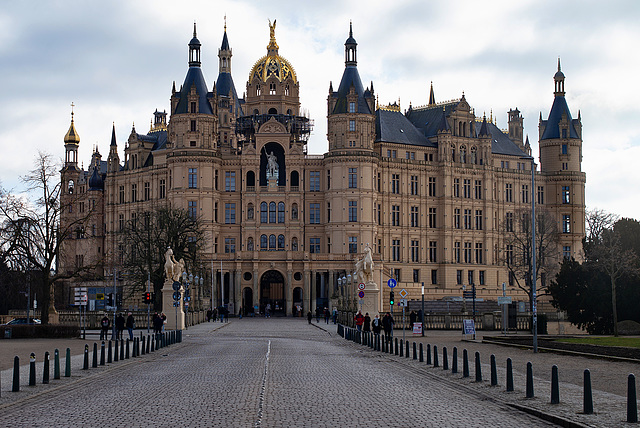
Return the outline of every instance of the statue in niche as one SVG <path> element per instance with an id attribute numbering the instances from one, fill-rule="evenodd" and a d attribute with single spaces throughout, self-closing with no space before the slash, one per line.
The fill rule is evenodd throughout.
<path id="1" fill-rule="evenodd" d="M 267 178 L 273 177 L 277 177 L 278 175 L 278 168 L 277 158 L 274 154 L 272 150 L 269 155 L 266 151 L 263 146 L 263 150 L 267 159 Z"/>

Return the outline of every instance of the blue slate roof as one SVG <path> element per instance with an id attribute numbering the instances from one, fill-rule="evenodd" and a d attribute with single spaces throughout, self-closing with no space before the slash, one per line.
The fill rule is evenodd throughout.
<path id="1" fill-rule="evenodd" d="M 458 104 L 458 102 L 447 103 L 423 109 L 413 110 L 415 109 L 410 109 L 407 113 L 407 119 L 427 137 L 435 137 L 440 129 L 443 117 L 447 117 L 454 111 Z"/>
<path id="2" fill-rule="evenodd" d="M 571 116 L 565 97 L 561 95 L 556 95 L 547 121 L 542 121 L 545 125 L 545 129 L 541 138 L 541 140 L 560 138 L 559 122 L 561 121 L 563 114 L 566 114 L 567 119 L 569 122 L 569 138 L 579 138 L 574 126 L 574 122 Z"/>
<path id="3" fill-rule="evenodd" d="M 230 73 L 223 72 L 219 74 L 216 83 L 216 91 L 219 95 L 231 97 L 234 101 L 235 105 L 233 106 L 235 110 L 235 114 L 238 116 L 242 116 L 243 114 L 240 100 L 238 98 L 235 86 L 232 77 Z M 225 34 L 225 41 L 226 39 L 226 32 Z"/>
<path id="4" fill-rule="evenodd" d="M 338 98 L 332 114 L 348 113 L 347 96 L 352 86 L 353 86 L 358 97 L 357 102 L 357 113 L 371 114 L 371 111 L 365 99 L 365 91 L 360 78 L 357 66 L 353 65 L 347 65 L 345 69 L 337 92 L 332 93 Z"/>
<path id="5" fill-rule="evenodd" d="M 225 28 L 225 32 L 224 32 L 222 44 L 220 49 L 223 50 L 229 50 L 229 44 L 227 34 Z"/>
<path id="6" fill-rule="evenodd" d="M 510 140 L 508 136 L 494 124 L 490 122 L 486 123 L 487 130 L 490 136 L 492 144 L 492 153 L 496 154 L 509 155 L 521 157 L 529 156 L 519 148 L 514 142 Z M 476 134 L 479 134 L 483 123 L 479 122 L 475 122 Z"/>
<path id="7" fill-rule="evenodd" d="M 208 100 L 208 92 L 207 87 L 201 68 L 197 66 L 191 66 L 188 71 L 186 77 L 179 95 L 179 101 L 173 114 L 189 113 L 188 98 L 192 85 L 196 87 L 196 92 L 199 96 L 199 109 L 198 113 L 209 114 L 214 114 Z"/>
<path id="8" fill-rule="evenodd" d="M 438 146 L 429 140 L 424 134 L 414 127 L 412 123 L 399 111 L 379 110 L 376 111 L 376 138 L 375 142 L 391 142 L 412 145 L 434 147 Z"/>

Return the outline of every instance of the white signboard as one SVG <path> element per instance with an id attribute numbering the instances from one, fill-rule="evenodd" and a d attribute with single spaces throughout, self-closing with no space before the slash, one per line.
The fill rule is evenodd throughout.
<path id="1" fill-rule="evenodd" d="M 512 302 L 512 297 L 510 296 L 498 296 L 497 300 L 499 305 L 511 304 Z"/>

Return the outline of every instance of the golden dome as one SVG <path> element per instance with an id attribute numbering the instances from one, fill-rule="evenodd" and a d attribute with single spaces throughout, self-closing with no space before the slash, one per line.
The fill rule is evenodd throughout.
<path id="1" fill-rule="evenodd" d="M 268 53 L 257 61 L 251 69 L 249 77 L 249 82 L 258 79 L 265 83 L 269 77 L 275 76 L 281 82 L 287 79 L 292 79 L 294 83 L 297 83 L 297 77 L 291 64 L 284 58 L 278 54 L 278 46 L 275 37 L 275 33 L 276 21 L 274 20 L 273 26 L 269 21 L 270 31 L 270 42 L 267 48 Z"/>
<path id="2" fill-rule="evenodd" d="M 72 111 L 72 116 L 71 123 L 69 129 L 64 138 L 64 142 L 67 143 L 73 143 L 77 144 L 80 142 L 80 138 L 75 128 L 74 123 L 73 117 L 73 113 Z"/>

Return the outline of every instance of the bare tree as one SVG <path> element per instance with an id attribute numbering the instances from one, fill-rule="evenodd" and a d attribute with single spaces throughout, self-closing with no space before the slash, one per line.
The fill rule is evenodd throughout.
<path id="1" fill-rule="evenodd" d="M 601 240 L 603 231 L 613 228 L 618 219 L 617 214 L 609 213 L 601 209 L 595 208 L 586 210 L 585 218 L 587 231 L 585 242 L 586 246 L 599 243 Z"/>
<path id="2" fill-rule="evenodd" d="M 529 295 L 530 308 L 532 309 L 533 301 L 531 282 L 532 274 L 532 226 L 530 210 L 522 209 L 515 212 L 512 216 L 508 216 L 504 223 L 505 236 L 504 241 L 503 260 L 517 286 Z M 556 218 L 546 210 L 537 210 L 536 215 L 536 281 L 538 294 L 546 294 L 549 283 L 546 278 L 551 278 L 559 268 L 558 257 L 558 230 Z"/>

